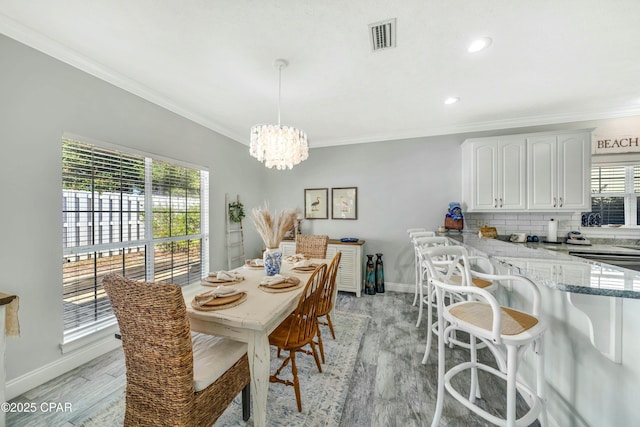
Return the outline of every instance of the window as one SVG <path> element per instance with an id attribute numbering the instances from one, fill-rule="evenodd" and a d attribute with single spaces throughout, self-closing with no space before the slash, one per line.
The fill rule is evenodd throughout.
<path id="1" fill-rule="evenodd" d="M 204 271 L 208 271 L 208 257 L 206 253 L 208 238 L 207 214 L 208 198 L 208 171 L 138 154 L 131 154 L 68 139 L 62 139 L 62 193 L 63 199 L 62 218 L 64 337 L 66 342 L 115 323 L 115 319 L 101 281 L 105 275 L 116 272 L 134 280 L 168 282 L 184 285 L 200 279 Z"/>
<path id="2" fill-rule="evenodd" d="M 591 176 L 592 211 L 601 214 L 603 225 L 609 224 L 614 225 L 640 225 L 640 204 L 638 200 L 640 196 L 640 165 L 631 165 L 629 166 L 593 166 Z"/>

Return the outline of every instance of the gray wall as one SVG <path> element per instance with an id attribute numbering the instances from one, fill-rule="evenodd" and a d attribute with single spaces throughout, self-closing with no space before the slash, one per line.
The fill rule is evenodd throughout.
<path id="1" fill-rule="evenodd" d="M 309 234 L 326 234 L 333 238 L 357 237 L 366 241 L 364 251 L 369 254 L 384 253 L 385 281 L 399 283 L 413 283 L 413 249 L 409 242 L 405 229 L 415 227 L 425 227 L 433 230 L 443 222 L 450 201 L 459 201 L 461 185 L 459 137 L 437 137 L 313 149 L 310 158 L 287 173 L 270 172 L 269 178 L 271 202 L 272 206 L 289 206 L 298 208 L 304 213 L 304 188 L 327 188 L 330 200 L 332 187 L 358 187 L 358 220 L 305 220 L 302 224 L 303 232 Z"/>
<path id="2" fill-rule="evenodd" d="M 69 368 L 61 361 L 70 354 L 62 356 L 59 346 L 63 337 L 62 314 L 61 183 L 61 135 L 67 132 L 208 167 L 210 171 L 210 195 L 211 269 L 226 267 L 224 193 L 240 193 L 248 204 L 259 203 L 264 187 L 265 168 L 249 157 L 246 147 L 155 105 L 5 37 L 0 35 L 0 118 L 2 161 L 0 169 L 2 242 L 0 246 L 0 291 L 17 294 L 20 298 L 19 316 L 21 328 L 21 338 L 8 340 L 6 355 L 7 377 L 11 380 L 46 366 L 55 366 L 54 371 Z M 250 246 L 259 244 L 252 236 L 248 236 Z"/>

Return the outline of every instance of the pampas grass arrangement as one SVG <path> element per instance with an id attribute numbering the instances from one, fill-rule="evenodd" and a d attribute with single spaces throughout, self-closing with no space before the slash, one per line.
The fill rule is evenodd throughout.
<path id="1" fill-rule="evenodd" d="M 292 229 L 298 214 L 296 210 L 290 208 L 286 208 L 281 211 L 276 221 L 274 217 L 266 204 L 262 207 L 252 209 L 252 215 L 253 223 L 268 249 L 278 248 L 280 243 L 283 239 L 287 231 Z"/>

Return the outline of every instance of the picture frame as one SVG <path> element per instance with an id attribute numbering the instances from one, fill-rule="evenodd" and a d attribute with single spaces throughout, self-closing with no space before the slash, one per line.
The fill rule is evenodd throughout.
<path id="1" fill-rule="evenodd" d="M 328 219 L 328 188 L 314 188 L 310 189 L 305 189 L 304 192 L 305 219 Z"/>
<path id="2" fill-rule="evenodd" d="M 332 188 L 332 219 L 353 220 L 357 220 L 357 187 L 343 187 L 339 188 Z"/>

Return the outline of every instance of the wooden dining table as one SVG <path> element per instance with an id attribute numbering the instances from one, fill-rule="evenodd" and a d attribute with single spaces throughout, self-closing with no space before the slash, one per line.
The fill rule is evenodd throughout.
<path id="1" fill-rule="evenodd" d="M 267 413 L 267 399 L 270 371 L 270 354 L 269 335 L 296 307 L 301 294 L 312 272 L 298 272 L 290 268 L 294 265 L 283 260 L 280 274 L 299 278 L 302 285 L 292 291 L 275 293 L 267 292 L 259 288 L 260 281 L 266 277 L 264 269 L 241 267 L 234 270 L 244 276 L 244 280 L 231 286 L 239 290 L 247 292 L 247 300 L 237 306 L 215 311 L 202 311 L 192 308 L 191 302 L 196 295 L 212 289 L 212 287 L 195 284 L 188 285 L 182 288 L 192 331 L 229 338 L 248 343 L 248 355 L 251 378 L 251 392 L 253 407 L 254 426 L 260 427 L 266 425 Z M 311 260 L 315 263 L 326 263 L 326 260 Z"/>

